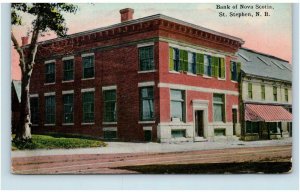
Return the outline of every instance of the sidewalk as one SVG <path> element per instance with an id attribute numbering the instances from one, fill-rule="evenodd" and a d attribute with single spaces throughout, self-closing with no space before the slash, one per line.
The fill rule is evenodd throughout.
<path id="1" fill-rule="evenodd" d="M 285 138 L 281 140 L 273 140 L 251 141 L 218 141 L 192 142 L 170 143 L 143 143 L 121 142 L 105 142 L 109 145 L 107 147 L 95 148 L 88 148 L 66 149 L 37 150 L 11 151 L 11 157 L 24 157 L 35 156 L 58 155 L 85 154 L 102 154 L 125 153 L 145 153 L 149 152 L 154 153 L 179 152 L 185 151 L 206 150 L 216 149 L 235 148 L 258 147 L 267 146 L 271 146 L 292 145 L 292 138 Z"/>

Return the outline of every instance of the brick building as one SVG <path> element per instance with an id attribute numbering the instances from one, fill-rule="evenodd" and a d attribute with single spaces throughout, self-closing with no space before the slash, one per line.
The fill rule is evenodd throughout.
<path id="1" fill-rule="evenodd" d="M 243 43 L 242 39 L 208 29 L 160 14 L 133 20 L 133 9 L 122 9 L 121 14 L 121 23 L 105 27 L 73 34 L 66 37 L 49 40 L 40 43 L 37 55 L 36 64 L 32 75 L 30 91 L 32 118 L 32 132 L 56 132 L 89 135 L 99 137 L 129 141 L 156 141 L 160 142 L 181 141 L 192 141 L 221 138 L 232 138 L 240 128 L 239 119 L 239 87 L 238 80 L 240 64 L 237 60 L 236 53 Z"/>
<path id="2" fill-rule="evenodd" d="M 241 138 L 245 140 L 272 139 L 292 136 L 292 75 L 292 66 L 286 61 L 277 57 L 245 48 L 240 48 L 238 52 L 238 59 L 242 64 L 241 80 L 240 83 L 241 90 L 240 94 L 241 102 L 241 119 L 242 121 Z"/>

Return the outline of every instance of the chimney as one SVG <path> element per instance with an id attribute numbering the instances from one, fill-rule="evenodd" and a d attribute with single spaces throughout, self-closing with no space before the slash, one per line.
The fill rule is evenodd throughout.
<path id="1" fill-rule="evenodd" d="M 128 21 L 133 19 L 133 16 L 134 10 L 130 8 L 127 8 L 120 10 L 121 18 L 121 22 L 123 22 Z"/>
<path id="2" fill-rule="evenodd" d="M 21 37 L 22 41 L 22 46 L 24 46 L 28 44 L 29 37 L 27 36 L 25 37 Z"/>

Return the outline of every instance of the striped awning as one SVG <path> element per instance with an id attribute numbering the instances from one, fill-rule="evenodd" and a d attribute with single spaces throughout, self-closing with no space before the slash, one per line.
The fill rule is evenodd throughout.
<path id="1" fill-rule="evenodd" d="M 292 120 L 292 114 L 284 108 L 282 106 L 266 105 L 250 104 L 246 104 L 245 109 L 245 120 L 248 121 L 255 121 L 274 122 L 283 122 L 281 121 L 291 122 Z"/>

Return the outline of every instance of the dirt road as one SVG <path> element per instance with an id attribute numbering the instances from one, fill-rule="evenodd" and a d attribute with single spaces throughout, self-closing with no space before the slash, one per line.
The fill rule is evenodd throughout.
<path id="1" fill-rule="evenodd" d="M 126 166 L 162 165 L 178 165 L 216 163 L 227 163 L 250 162 L 258 162 L 262 161 L 267 162 L 289 162 L 291 157 L 292 149 L 292 145 L 286 145 L 284 146 L 274 146 L 262 147 L 240 148 L 222 149 L 214 150 L 207 150 L 183 152 L 161 153 L 141 153 L 105 154 L 61 155 L 45 156 L 23 157 L 16 157 L 12 159 L 12 171 L 16 174 L 127 174 L 142 173 L 135 170 L 122 168 Z"/>

